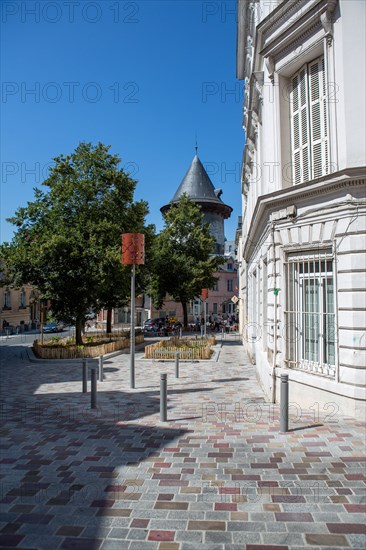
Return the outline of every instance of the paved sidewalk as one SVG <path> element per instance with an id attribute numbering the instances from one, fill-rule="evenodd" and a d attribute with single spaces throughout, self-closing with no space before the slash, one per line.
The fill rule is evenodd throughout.
<path id="1" fill-rule="evenodd" d="M 107 550 L 111 549 L 208 550 L 266 549 L 275 550 L 310 548 L 366 548 L 364 423 L 353 419 L 341 417 L 333 405 L 318 403 L 306 412 L 293 405 L 289 434 L 279 434 L 278 406 L 267 403 L 256 380 L 254 368 L 247 360 L 240 342 L 227 335 L 216 361 L 180 363 L 180 379 L 174 378 L 174 363 L 145 360 L 139 352 L 136 356 L 136 390 L 129 390 L 129 355 L 108 358 L 105 365 L 105 380 L 98 383 L 98 410 L 90 410 L 90 394 L 81 394 L 81 364 L 31 363 L 21 346 L 3 345 L 1 360 L 2 420 L 1 471 L 2 509 L 0 532 L 0 547 L 44 550 L 63 549 Z M 168 372 L 168 423 L 159 422 L 159 380 L 161 372 Z"/>

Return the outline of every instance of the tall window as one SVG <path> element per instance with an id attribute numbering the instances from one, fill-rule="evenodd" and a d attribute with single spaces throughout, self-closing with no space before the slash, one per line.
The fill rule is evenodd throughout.
<path id="1" fill-rule="evenodd" d="M 4 309 L 11 309 L 11 297 L 9 289 L 4 292 Z"/>
<path id="2" fill-rule="evenodd" d="M 196 316 L 200 316 L 201 312 L 201 301 L 199 300 L 197 300 L 193 302 L 193 315 Z"/>
<path id="3" fill-rule="evenodd" d="M 213 303 L 213 314 L 216 315 L 218 314 L 218 305 L 217 303 Z"/>
<path id="4" fill-rule="evenodd" d="M 335 376 L 335 322 L 333 260 L 330 254 L 325 253 L 320 255 L 302 256 L 289 258 L 287 269 L 288 300 L 286 315 L 286 327 L 287 353 L 289 366 L 320 374 L 331 376 Z"/>
<path id="5" fill-rule="evenodd" d="M 233 290 L 233 281 L 232 279 L 228 279 L 227 282 L 227 291 L 232 292 Z"/>
<path id="6" fill-rule="evenodd" d="M 212 288 L 213 291 L 218 291 L 218 279 L 214 284 Z"/>
<path id="7" fill-rule="evenodd" d="M 21 289 L 20 293 L 19 294 L 19 307 L 21 308 L 25 308 L 26 306 L 26 294 L 24 289 Z"/>
<path id="8" fill-rule="evenodd" d="M 293 182 L 297 184 L 329 174 L 329 162 L 327 116 L 326 82 L 323 57 L 303 66 L 291 79 L 290 100 L 291 134 L 291 147 L 293 171 Z"/>

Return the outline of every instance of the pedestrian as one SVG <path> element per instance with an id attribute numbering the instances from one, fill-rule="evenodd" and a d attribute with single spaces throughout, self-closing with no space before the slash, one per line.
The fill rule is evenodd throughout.
<path id="1" fill-rule="evenodd" d="M 205 336 L 204 335 L 205 323 L 204 317 L 201 317 L 200 325 L 201 337 Z"/>

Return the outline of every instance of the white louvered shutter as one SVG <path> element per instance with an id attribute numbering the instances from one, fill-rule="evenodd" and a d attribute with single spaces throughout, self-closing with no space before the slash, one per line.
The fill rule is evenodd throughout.
<path id="1" fill-rule="evenodd" d="M 309 180 L 310 176 L 310 158 L 309 113 L 308 82 L 307 71 L 307 67 L 303 66 L 292 78 L 291 83 L 290 101 L 291 125 L 292 158 L 293 170 L 293 183 L 298 184 Z"/>
<path id="2" fill-rule="evenodd" d="M 311 178 L 318 178 L 329 173 L 329 162 L 327 120 L 327 113 L 326 90 L 324 64 L 324 58 L 320 58 L 309 64 L 309 70 L 308 68 L 309 78 L 310 114 L 311 148 L 312 166 Z"/>

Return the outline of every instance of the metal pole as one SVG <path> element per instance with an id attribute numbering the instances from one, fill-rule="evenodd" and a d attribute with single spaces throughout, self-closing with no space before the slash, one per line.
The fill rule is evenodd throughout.
<path id="1" fill-rule="evenodd" d="M 206 301 L 205 299 L 203 303 L 204 309 L 204 337 L 206 338 L 207 323 L 206 316 Z"/>
<path id="2" fill-rule="evenodd" d="M 82 391 L 83 393 L 87 393 L 87 388 L 88 374 L 88 370 L 87 363 L 86 359 L 83 359 L 82 364 Z"/>
<path id="3" fill-rule="evenodd" d="M 175 377 L 178 378 L 179 378 L 179 352 L 176 352 L 175 361 Z"/>
<path id="4" fill-rule="evenodd" d="M 280 402 L 280 432 L 288 432 L 288 427 L 289 403 L 288 398 L 289 394 L 288 375 L 284 374 L 281 374 Z"/>
<path id="5" fill-rule="evenodd" d="M 103 365 L 104 358 L 103 355 L 100 355 L 98 359 L 99 373 L 99 381 L 103 381 L 104 380 Z"/>
<path id="6" fill-rule="evenodd" d="M 167 420 L 167 374 L 165 373 L 161 373 L 160 376 L 160 421 L 162 422 L 166 422 Z"/>
<path id="7" fill-rule="evenodd" d="M 96 410 L 97 406 L 97 371 L 96 367 L 92 367 L 91 370 L 91 408 Z"/>
<path id="8" fill-rule="evenodd" d="M 135 316 L 134 318 L 135 312 L 135 266 L 133 263 L 131 271 L 131 309 L 130 332 L 130 386 L 132 389 L 135 388 Z"/>
<path id="9" fill-rule="evenodd" d="M 43 330 L 44 320 L 44 309 L 42 304 L 41 307 L 40 311 L 41 325 L 41 345 L 43 345 L 44 341 L 44 334 Z"/>

